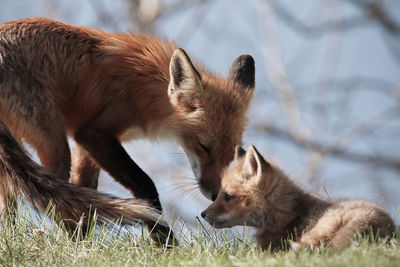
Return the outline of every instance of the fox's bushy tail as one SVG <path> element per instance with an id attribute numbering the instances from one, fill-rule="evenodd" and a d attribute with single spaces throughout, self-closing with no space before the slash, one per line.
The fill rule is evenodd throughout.
<path id="1" fill-rule="evenodd" d="M 98 221 L 106 223 L 110 220 L 119 220 L 124 224 L 131 224 L 140 221 L 151 221 L 155 222 L 159 219 L 160 213 L 145 201 L 136 199 L 120 199 L 104 194 L 92 189 L 76 186 L 51 175 L 51 173 L 45 168 L 33 161 L 11 134 L 7 127 L 0 120 L 0 193 L 15 199 L 22 197 L 28 200 L 37 211 L 44 212 L 51 202 L 55 210 L 56 214 L 60 216 L 66 226 L 74 228 L 83 217 L 83 225 L 87 224 L 91 213 L 95 211 L 98 216 Z"/>

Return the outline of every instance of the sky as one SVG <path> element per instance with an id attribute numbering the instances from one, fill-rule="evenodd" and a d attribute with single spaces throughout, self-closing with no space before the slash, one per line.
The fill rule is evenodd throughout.
<path id="1" fill-rule="evenodd" d="M 294 94 L 300 99 L 299 104 L 302 111 L 300 119 L 316 139 L 324 141 L 334 139 L 340 133 L 346 133 L 355 125 L 371 120 L 388 109 L 393 109 L 399 114 L 399 101 L 394 96 L 394 89 L 399 88 L 400 62 L 393 55 L 393 42 L 388 42 L 389 36 L 376 24 L 343 32 L 333 32 L 317 38 L 308 38 L 298 33 L 277 15 L 270 12 L 265 0 L 239 1 L 220 0 L 210 1 L 203 5 L 188 6 L 161 18 L 156 24 L 156 34 L 175 41 L 186 50 L 192 58 L 218 73 L 225 75 L 235 58 L 244 53 L 253 55 L 256 62 L 256 94 L 249 113 L 249 126 L 243 137 L 244 147 L 255 144 L 262 153 L 278 162 L 294 181 L 312 192 L 339 199 L 361 199 L 375 202 L 385 207 L 393 215 L 400 205 L 400 182 L 399 173 L 374 166 L 367 167 L 334 157 L 325 159 L 317 174 L 324 190 L 317 190 L 307 177 L 309 173 L 304 167 L 310 159 L 309 153 L 289 143 L 259 132 L 255 127 L 261 122 L 269 122 L 282 127 L 288 127 L 274 82 L 277 64 L 280 63 L 294 90 Z M 131 156 L 155 181 L 162 201 L 170 213 L 178 214 L 192 222 L 210 202 L 201 196 L 186 194 L 182 183 L 192 184 L 194 178 L 187 160 L 182 150 L 175 144 L 166 144 L 162 142 L 135 141 L 125 145 Z M 0 0 L 0 22 L 31 16 L 46 16 L 72 24 L 98 27 L 107 30 L 127 31 L 132 29 L 128 20 L 124 0 L 102 1 L 104 7 L 118 23 L 115 29 L 98 22 L 97 11 L 93 9 L 93 1 Z M 308 25 L 315 25 L 327 19 L 345 18 L 358 12 L 354 7 L 341 1 L 285 1 L 279 2 Z M 372 152 L 391 156 L 400 159 L 400 120 L 392 119 L 370 134 L 353 140 L 348 144 L 350 151 Z M 100 190 L 124 197 L 130 197 L 129 193 L 102 172 Z M 328 111 L 316 116 L 315 103 L 323 103 Z M 355 80 L 343 86 L 341 81 Z M 398 10 L 400 5 L 395 5 L 391 10 Z M 322 81 L 332 81 L 324 87 Z M 342 105 L 335 105 L 340 99 Z"/>

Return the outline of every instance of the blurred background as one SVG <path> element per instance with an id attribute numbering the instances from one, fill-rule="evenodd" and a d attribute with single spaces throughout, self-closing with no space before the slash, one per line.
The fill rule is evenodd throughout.
<path id="1" fill-rule="evenodd" d="M 273 0 L 89 0 L 0 0 L 0 22 L 33 16 L 45 16 L 71 24 L 95 27 L 114 32 L 138 32 L 161 36 L 174 40 L 187 51 L 193 60 L 199 61 L 211 70 L 225 75 L 236 57 L 245 53 L 251 54 L 256 60 L 256 93 L 248 114 L 249 122 L 243 141 L 245 149 L 252 143 L 266 156 L 275 160 L 296 183 L 325 198 L 334 199 L 360 199 L 374 202 L 386 208 L 399 224 L 400 196 L 400 15 L 400 2 L 395 0 L 309 0 L 305 1 Z M 155 181 L 168 219 L 182 217 L 190 225 L 196 225 L 195 217 L 211 203 L 194 190 L 194 176 L 182 149 L 175 144 L 153 143 L 140 140 L 127 143 L 125 147 L 133 158 Z M 122 197 L 130 197 L 129 193 L 110 178 L 106 173 L 101 172 L 100 190 Z"/>

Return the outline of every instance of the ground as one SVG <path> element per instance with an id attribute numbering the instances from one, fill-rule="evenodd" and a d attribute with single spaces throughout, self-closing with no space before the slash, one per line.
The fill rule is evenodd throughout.
<path id="1" fill-rule="evenodd" d="M 400 232 L 396 233 L 395 238 L 389 241 L 377 241 L 370 237 L 357 240 L 349 247 L 340 251 L 335 251 L 328 248 L 324 248 L 313 250 L 301 249 L 296 252 L 291 250 L 274 253 L 261 250 L 253 240 L 245 237 L 238 231 L 234 231 L 229 239 L 227 232 L 214 230 L 199 223 L 199 230 L 194 231 L 186 229 L 179 233 L 181 240 L 179 245 L 169 250 L 154 246 L 146 236 L 147 232 L 131 231 L 127 228 L 121 231 L 119 226 L 110 226 L 106 229 L 95 228 L 85 239 L 77 241 L 76 238 L 66 237 L 64 233 L 46 223 L 42 231 L 40 225 L 31 223 L 37 219 L 31 220 L 23 216 L 18 218 L 14 226 L 7 224 L 1 227 L 0 236 L 0 266 L 267 266 L 377 266 L 400 266 Z"/>

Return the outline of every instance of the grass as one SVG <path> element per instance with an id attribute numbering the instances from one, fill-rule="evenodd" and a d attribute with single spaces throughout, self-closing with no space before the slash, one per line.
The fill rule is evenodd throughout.
<path id="1" fill-rule="evenodd" d="M 67 237 L 54 226 L 46 226 L 45 231 L 37 230 L 38 226 L 25 216 L 20 215 L 14 224 L 7 223 L 0 227 L 0 266 L 267 266 L 353 266 L 400 266 L 400 232 L 397 232 L 394 239 L 387 243 L 380 241 L 372 241 L 368 238 L 362 238 L 356 241 L 348 248 L 338 251 L 334 251 L 330 249 L 321 249 L 313 251 L 303 249 L 297 252 L 292 250 L 275 253 L 262 251 L 253 241 L 236 232 L 229 238 L 227 232 L 210 229 L 206 229 L 199 222 L 199 231 L 191 231 L 184 227 L 182 231 L 180 244 L 171 250 L 167 250 L 154 246 L 144 233 L 131 232 L 129 227 L 121 232 L 119 226 L 97 227 L 92 229 L 91 234 L 79 241 L 75 238 Z"/>

